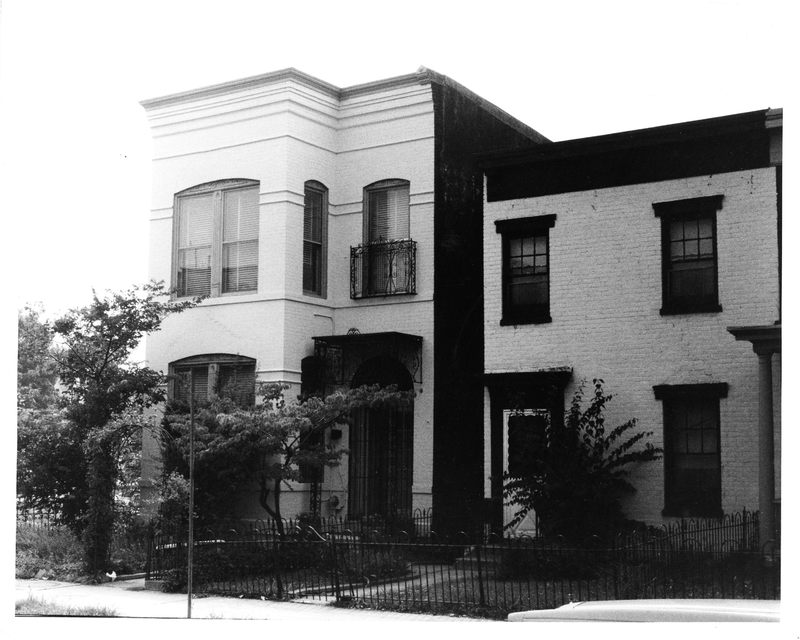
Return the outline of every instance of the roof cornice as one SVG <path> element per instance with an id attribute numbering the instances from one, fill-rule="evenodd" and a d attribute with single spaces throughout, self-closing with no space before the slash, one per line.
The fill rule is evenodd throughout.
<path id="1" fill-rule="evenodd" d="M 139 103 L 148 111 L 247 90 L 254 89 L 288 81 L 294 82 L 327 95 L 338 101 L 390 90 L 413 86 L 436 84 L 446 87 L 458 92 L 481 107 L 502 122 L 518 131 L 535 142 L 549 142 L 549 140 L 527 125 L 447 76 L 422 66 L 416 72 L 387 78 L 341 88 L 291 67 L 271 72 L 145 100 Z"/>
<path id="2" fill-rule="evenodd" d="M 245 90 L 254 89 L 287 81 L 292 81 L 328 95 L 334 99 L 339 100 L 403 87 L 428 83 L 430 79 L 420 72 L 397 76 L 343 88 L 338 87 L 294 68 L 287 68 L 276 71 L 158 97 L 141 101 L 141 105 L 147 110 L 151 110 Z"/>
<path id="3" fill-rule="evenodd" d="M 293 68 L 284 69 L 199 88 L 158 97 L 141 101 L 141 105 L 147 110 L 170 106 L 239 91 L 257 88 L 290 80 L 300 83 L 338 99 L 341 90 L 333 85 Z"/>

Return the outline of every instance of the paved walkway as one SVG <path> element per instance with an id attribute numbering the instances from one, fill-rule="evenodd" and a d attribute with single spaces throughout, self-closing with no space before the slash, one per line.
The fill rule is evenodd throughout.
<path id="1" fill-rule="evenodd" d="M 192 618 L 204 618 L 240 620 L 313 621 L 337 623 L 394 621 L 401 622 L 430 622 L 456 624 L 487 624 L 497 621 L 480 620 L 450 616 L 440 616 L 359 609 L 334 608 L 329 602 L 320 601 L 284 602 L 213 596 L 194 598 L 192 602 Z M 69 606 L 103 606 L 114 610 L 118 616 L 136 618 L 187 618 L 187 594 L 173 594 L 144 590 L 144 578 L 96 585 L 86 585 L 44 580 L 15 580 L 15 600 L 21 600 L 31 596 L 51 602 Z"/>

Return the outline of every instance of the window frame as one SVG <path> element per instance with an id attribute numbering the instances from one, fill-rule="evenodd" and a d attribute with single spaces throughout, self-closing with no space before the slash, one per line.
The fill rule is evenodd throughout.
<path id="1" fill-rule="evenodd" d="M 502 255 L 501 283 L 502 291 L 502 316 L 500 322 L 501 326 L 528 324 L 540 324 L 552 322 L 550 301 L 551 279 L 550 229 L 554 227 L 557 218 L 556 214 L 548 214 L 539 216 L 495 221 L 496 232 L 501 235 Z M 544 236 L 546 241 L 546 250 L 547 302 L 542 304 L 521 306 L 512 304 L 511 300 L 510 289 L 512 282 L 511 265 L 511 241 L 530 237 L 534 238 Z"/>
<path id="2" fill-rule="evenodd" d="M 700 313 L 714 313 L 723 311 L 719 299 L 719 288 L 717 214 L 722 208 L 723 195 L 709 196 L 654 203 L 652 205 L 655 215 L 661 222 L 662 305 L 660 315 L 670 315 Z M 705 217 L 711 218 L 712 247 L 713 251 L 712 262 L 712 270 L 713 292 L 706 296 L 687 296 L 678 299 L 670 295 L 670 276 L 677 271 L 672 267 L 670 227 L 673 222 L 696 220 Z"/>
<path id="3" fill-rule="evenodd" d="M 653 387 L 655 398 L 662 401 L 663 438 L 664 504 L 661 515 L 669 517 L 718 517 L 722 515 L 722 481 L 720 400 L 728 396 L 728 383 L 704 383 L 702 384 L 658 385 Z M 700 402 L 710 404 L 715 420 L 714 426 L 716 439 L 715 464 L 716 485 L 714 489 L 713 504 L 699 505 L 687 504 L 675 495 L 678 490 L 676 483 L 675 454 L 673 448 L 675 425 L 670 424 L 670 417 L 678 408 L 685 412 L 689 404 L 695 404 Z M 691 456 L 692 452 L 687 451 L 682 455 Z"/>
<path id="4" fill-rule="evenodd" d="M 304 183 L 304 213 L 303 236 L 303 261 L 304 261 L 306 244 L 316 242 L 306 238 L 305 212 L 307 197 L 311 193 L 321 196 L 321 223 L 320 240 L 318 244 L 320 248 L 320 274 L 319 291 L 306 287 L 305 270 L 302 275 L 302 290 L 304 295 L 327 299 L 327 267 L 328 245 L 328 219 L 329 211 L 328 188 L 322 183 L 315 180 L 309 180 Z M 305 269 L 305 261 L 302 268 Z"/>
<path id="5" fill-rule="evenodd" d="M 254 382 L 252 400 L 242 407 L 252 407 L 255 403 L 255 395 L 257 384 L 257 377 L 256 360 L 249 357 L 222 353 L 220 354 L 205 354 L 187 357 L 169 363 L 168 368 L 169 375 L 168 380 L 167 396 L 169 401 L 173 403 L 177 400 L 176 396 L 177 378 L 181 369 L 197 368 L 206 367 L 208 371 L 207 378 L 208 384 L 205 401 L 211 401 L 218 396 L 219 388 L 218 384 L 220 368 L 227 366 L 241 367 L 246 366 L 253 368 L 253 378 Z"/>
<path id="6" fill-rule="evenodd" d="M 188 188 L 174 195 L 173 208 L 172 276 L 173 290 L 173 298 L 190 298 L 198 296 L 191 293 L 181 293 L 179 289 L 180 252 L 181 214 L 181 199 L 210 194 L 213 198 L 211 227 L 212 231 L 210 257 L 211 270 L 209 292 L 205 297 L 218 297 L 242 295 L 251 295 L 258 292 L 258 274 L 260 238 L 260 228 L 256 238 L 256 271 L 255 288 L 236 291 L 223 291 L 223 259 L 224 231 L 223 227 L 224 217 L 224 195 L 228 192 L 255 188 L 257 196 L 257 229 L 260 225 L 260 182 L 252 179 L 227 179 L 205 183 Z"/>

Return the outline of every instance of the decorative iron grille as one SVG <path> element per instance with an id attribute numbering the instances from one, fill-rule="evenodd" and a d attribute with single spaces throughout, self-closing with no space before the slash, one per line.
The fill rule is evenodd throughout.
<path id="1" fill-rule="evenodd" d="M 416 241 L 405 239 L 365 243 L 351 248 L 350 270 L 351 286 L 351 298 L 355 299 L 367 297 L 386 296 L 416 293 Z"/>

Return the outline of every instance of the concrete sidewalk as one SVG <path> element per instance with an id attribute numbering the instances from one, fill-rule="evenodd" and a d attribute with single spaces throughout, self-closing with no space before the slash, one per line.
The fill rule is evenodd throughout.
<path id="1" fill-rule="evenodd" d="M 432 622 L 456 624 L 485 624 L 493 621 L 454 617 L 333 607 L 329 602 L 319 601 L 285 602 L 213 596 L 193 598 L 192 605 L 192 617 L 199 619 L 258 620 L 328 622 L 334 623 L 396 621 L 401 622 Z M 31 596 L 50 602 L 70 606 L 98 606 L 110 608 L 120 617 L 143 618 L 187 618 L 187 594 L 174 594 L 144 590 L 144 578 L 95 585 L 87 585 L 53 581 L 35 580 L 15 580 L 15 599 L 19 601 Z"/>

